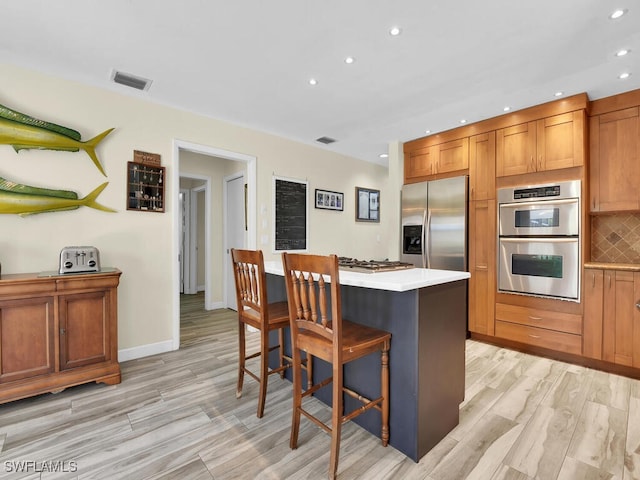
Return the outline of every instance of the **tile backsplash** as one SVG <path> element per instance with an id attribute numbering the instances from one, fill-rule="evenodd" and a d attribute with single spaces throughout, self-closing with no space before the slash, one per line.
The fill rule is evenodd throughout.
<path id="1" fill-rule="evenodd" d="M 591 228 L 591 261 L 596 262 L 619 263 L 640 263 L 640 213 L 622 213 L 618 214 L 593 216 Z"/>

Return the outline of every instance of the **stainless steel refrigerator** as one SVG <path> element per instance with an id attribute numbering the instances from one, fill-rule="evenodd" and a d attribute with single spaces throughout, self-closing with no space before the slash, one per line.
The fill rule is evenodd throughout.
<path id="1" fill-rule="evenodd" d="M 467 223 L 468 201 L 468 175 L 406 185 L 402 189 L 401 236 L 401 261 L 412 263 L 418 267 L 448 270 L 467 271 Z"/>

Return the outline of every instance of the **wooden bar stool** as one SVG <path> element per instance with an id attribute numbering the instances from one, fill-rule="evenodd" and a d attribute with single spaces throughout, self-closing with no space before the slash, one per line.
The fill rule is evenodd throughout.
<path id="1" fill-rule="evenodd" d="M 257 413 L 257 417 L 262 418 L 264 411 L 268 376 L 277 373 L 284 378 L 284 371 L 291 366 L 292 358 L 284 354 L 284 336 L 283 329 L 289 326 L 289 318 L 287 301 L 268 303 L 266 284 L 266 275 L 264 269 L 264 260 L 262 251 L 231 249 L 231 256 L 233 263 L 238 313 L 239 351 L 239 364 L 236 397 L 240 398 L 242 394 L 243 382 L 245 373 L 260 383 Z M 260 351 L 246 356 L 245 332 L 247 324 L 260 331 Z M 258 374 L 251 372 L 246 366 L 246 361 L 260 356 L 260 370 Z M 269 369 L 269 352 L 279 349 L 279 361 L 277 368 Z M 278 345 L 269 346 L 269 331 L 278 330 Z M 309 362 L 309 372 L 311 369 L 311 362 Z"/>
<path id="2" fill-rule="evenodd" d="M 341 428 L 342 424 L 371 409 L 381 411 L 381 436 L 383 447 L 389 443 L 389 372 L 388 365 L 391 334 L 385 331 L 354 323 L 342 318 L 338 259 L 336 255 L 324 256 L 282 253 L 288 300 L 291 329 L 293 366 L 293 405 L 290 447 L 296 449 L 301 413 L 331 435 L 329 477 L 334 479 L 337 473 Z M 344 386 L 343 369 L 344 364 L 377 351 L 381 352 L 381 395 L 375 399 L 369 399 Z M 331 426 L 327 425 L 302 407 L 302 399 L 312 394 L 332 382 L 332 413 Z M 302 390 L 301 350 L 332 364 L 332 376 Z M 343 393 L 363 402 L 361 407 L 345 415 Z"/>

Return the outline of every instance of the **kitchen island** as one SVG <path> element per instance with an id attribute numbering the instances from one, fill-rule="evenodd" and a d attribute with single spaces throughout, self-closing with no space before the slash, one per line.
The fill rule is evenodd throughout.
<path id="1" fill-rule="evenodd" d="M 416 462 L 440 441 L 459 423 L 459 404 L 464 400 L 466 320 L 467 316 L 467 280 L 471 275 L 466 272 L 415 268 L 406 270 L 370 273 L 340 271 L 343 318 L 388 331 L 392 334 L 389 365 L 390 371 L 390 444 Z M 380 393 L 380 355 L 370 355 L 344 366 L 345 384 L 372 398 Z M 275 261 L 265 263 L 269 301 L 286 300 L 282 263 Z M 379 438 L 380 432 L 380 416 L 378 412 L 369 411 L 353 420 Z M 331 375 L 330 365 L 316 358 L 314 364 L 314 380 L 318 381 Z M 331 404 L 331 388 L 324 388 L 314 395 L 327 404 Z M 348 395 L 345 399 L 345 411 L 349 411 L 358 405 Z M 287 340 L 286 350 L 291 351 Z M 270 362 L 277 362 L 274 356 Z M 272 342 L 278 343 L 274 336 Z"/>

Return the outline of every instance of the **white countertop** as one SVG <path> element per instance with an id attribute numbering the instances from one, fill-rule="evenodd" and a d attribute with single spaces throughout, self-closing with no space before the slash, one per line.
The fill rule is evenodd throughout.
<path id="1" fill-rule="evenodd" d="M 341 284 L 345 285 L 375 289 L 402 292 L 451 282 L 470 278 L 470 273 L 466 272 L 432 269 L 415 268 L 403 270 L 384 272 L 365 273 L 341 270 L 339 272 Z M 264 264 L 266 273 L 284 276 L 282 263 L 278 261 L 268 261 Z"/>

